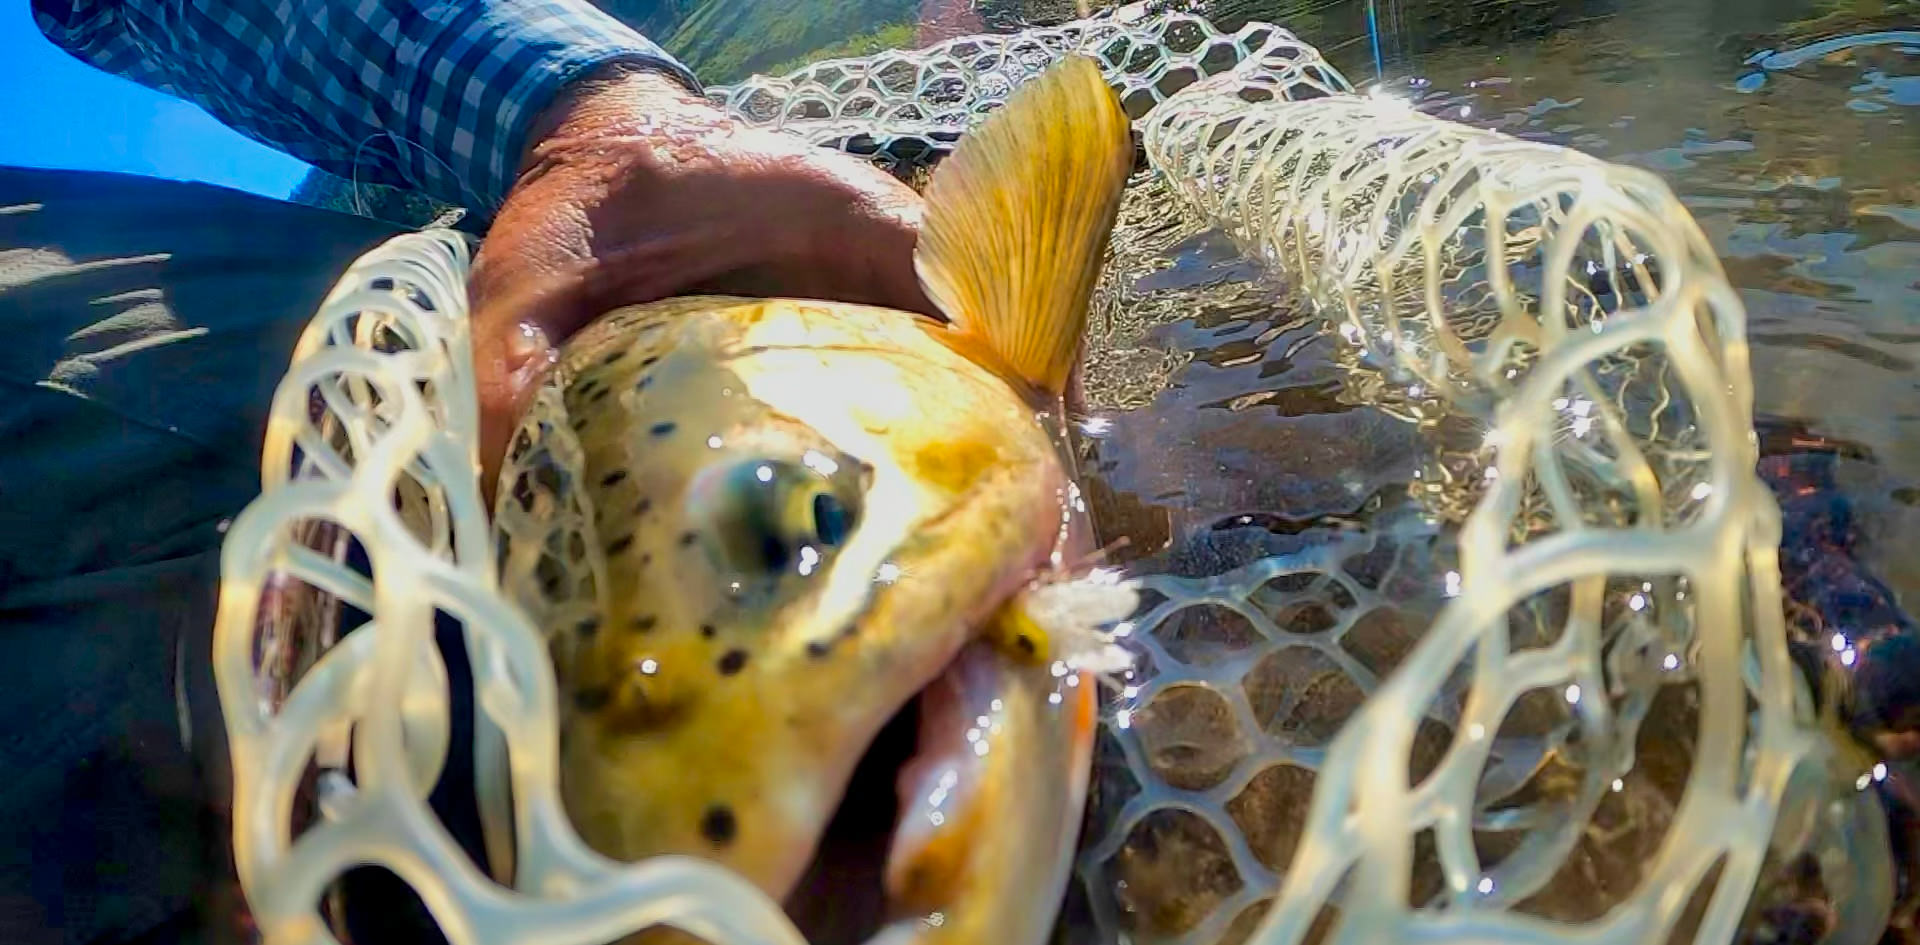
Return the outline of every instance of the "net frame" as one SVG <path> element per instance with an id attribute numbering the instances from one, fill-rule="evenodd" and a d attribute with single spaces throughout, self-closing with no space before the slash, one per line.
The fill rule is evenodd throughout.
<path id="1" fill-rule="evenodd" d="M 1139 121 L 1151 165 L 1173 182 L 1185 209 L 1225 228 L 1252 257 L 1289 277 L 1396 381 L 1431 385 L 1491 427 L 1495 474 L 1462 526 L 1459 594 L 1329 746 L 1301 844 L 1254 941 L 1299 943 L 1324 905 L 1343 906 L 1334 941 L 1648 942 L 1672 927 L 1711 865 L 1722 863 L 1694 941 L 1729 941 L 1757 877 L 1787 785 L 1822 754 L 1787 654 L 1778 605 L 1778 509 L 1755 475 L 1744 314 L 1698 228 L 1658 179 L 1561 149 L 1515 142 L 1358 97 L 1314 49 L 1278 27 L 1253 23 L 1228 37 L 1190 13 L 1149 14 L 1136 5 L 1121 14 L 1008 37 L 965 37 L 926 50 L 831 62 L 713 92 L 742 119 L 890 162 L 901 145 L 939 149 L 1066 50 L 1094 53 Z M 446 230 L 396 237 L 353 264 L 300 341 L 273 405 L 259 499 L 234 521 L 225 545 L 215 667 L 233 755 L 235 863 L 263 941 L 276 945 L 335 942 L 316 906 L 328 884 L 350 865 L 383 864 L 411 885 L 455 945 L 603 942 L 652 923 L 674 924 L 720 945 L 799 945 L 801 937 L 771 900 L 720 867 L 683 857 L 617 865 L 584 847 L 557 802 L 555 685 L 537 630 L 500 594 L 487 516 L 474 481 L 476 413 L 466 320 L 467 243 Z M 1470 649 L 1474 674 L 1459 711 L 1464 730 L 1492 731 L 1521 688 L 1578 680 L 1598 691 L 1604 668 L 1591 614 L 1548 651 L 1511 653 L 1501 621 L 1508 606 L 1547 585 L 1593 581 L 1620 568 L 1687 576 L 1694 592 L 1682 630 L 1702 692 L 1701 751 L 1674 829 L 1635 895 L 1591 924 L 1552 923 L 1508 910 L 1548 864 L 1484 876 L 1467 835 L 1486 739 L 1458 739 L 1432 777 L 1406 787 L 1412 730 Z M 1504 266 L 1486 268 L 1495 344 L 1470 347 L 1438 298 L 1465 215 L 1570 192 L 1577 199 L 1535 247 L 1565 267 L 1586 222 L 1617 218 L 1662 264 L 1656 297 L 1563 330 L 1564 286 L 1524 298 Z M 1556 434 L 1567 390 L 1597 392 L 1594 367 L 1647 344 L 1661 350 L 1702 436 L 1675 503 L 1640 447 L 1657 444 L 1628 415 L 1600 410 L 1601 451 Z M 424 802 L 446 759 L 450 727 L 446 671 L 432 643 L 436 611 L 462 621 L 480 710 L 476 755 L 492 877 L 467 859 Z M 1138 582 L 1169 600 L 1135 620 L 1138 640 L 1179 609 L 1202 602 L 1237 604 L 1294 563 L 1276 560 L 1201 582 L 1152 575 Z M 310 659 L 298 656 L 287 622 L 303 600 L 377 615 Z M 1405 904 L 1413 832 L 1427 825 L 1440 832 L 1446 908 Z M 1614 478 L 1646 511 L 1645 521 L 1594 510 L 1587 482 Z M 1586 728 L 1602 733 L 1618 722 L 1596 699 L 1581 711 Z M 1212 942 L 1236 910 L 1223 907 L 1186 940 Z M 1168 658 L 1165 679 L 1227 684 Z M 301 823 L 297 800 L 304 784 L 318 784 L 317 815 Z M 370 577 L 341 563 L 351 541 L 367 550 Z M 1539 523 L 1516 527 L 1522 507 L 1539 499 L 1550 511 Z M 1165 787 L 1134 806 L 1192 801 Z M 925 103 L 917 116 L 872 93 Z M 895 90 L 882 79 L 911 68 L 913 83 Z M 866 93 L 878 112 L 843 107 Z M 1515 363 L 1515 339 L 1536 350 Z"/>
<path id="2" fill-rule="evenodd" d="M 1700 887 L 1709 899 L 1689 941 L 1731 942 L 1759 876 L 1789 784 L 1809 765 L 1819 781 L 1833 755 L 1808 725 L 1808 692 L 1788 657 L 1778 572 L 1779 513 L 1757 467 L 1744 311 L 1703 234 L 1666 185 L 1649 172 L 1436 119 L 1385 95 L 1248 101 L 1234 75 L 1190 85 L 1146 119 L 1147 156 L 1191 208 L 1227 231 L 1247 255 L 1280 271 L 1386 376 L 1483 421 L 1494 460 L 1459 536 L 1459 580 L 1429 630 L 1340 731 L 1321 762 L 1303 838 L 1254 942 L 1301 942 L 1324 905 L 1343 917 L 1330 941 L 1664 941 Z M 1572 845 L 1570 833 L 1482 870 L 1472 834 L 1492 736 L 1523 692 L 1564 687 L 1594 751 L 1574 820 L 1590 816 L 1601 789 L 1631 766 L 1635 695 L 1616 719 L 1609 700 L 1576 696 L 1624 688 L 1617 655 L 1653 641 L 1679 647 L 1701 698 L 1697 753 L 1677 815 L 1635 893 L 1591 923 L 1557 923 L 1508 910 L 1545 885 Z M 1668 397 L 1686 403 L 1690 439 L 1661 436 L 1662 404 L 1641 414 L 1601 377 L 1609 368 L 1657 360 Z M 1448 703 L 1455 666 L 1471 665 L 1452 743 L 1432 774 L 1409 787 L 1414 731 L 1429 706 Z M 1563 632 L 1550 648 L 1523 651 L 1509 642 L 1508 612 L 1558 584 L 1573 592 Z M 1605 582 L 1630 575 L 1677 579 L 1632 600 L 1666 619 L 1644 622 L 1638 639 L 1602 640 Z M 1581 304 L 1562 275 L 1591 262 L 1637 274 L 1637 293 L 1617 292 L 1614 308 Z M 1433 828 L 1446 887 L 1440 902 L 1407 905 L 1415 834 Z M 1483 257 L 1481 323 L 1467 326 L 1446 284 L 1467 271 L 1468 243 Z M 1517 208 L 1528 208 L 1529 238 L 1517 242 L 1506 227 Z M 1861 932 L 1886 914 L 1870 893 Z M 1533 280 L 1512 263 L 1523 255 L 1543 260 Z M 1174 580 L 1160 590 L 1193 601 L 1194 587 Z M 1690 453 L 1689 462 L 1663 462 L 1658 449 Z M 1654 674 L 1624 684 L 1644 691 Z"/>
<path id="3" fill-rule="evenodd" d="M 215 650 L 216 673 L 233 759 L 235 866 L 261 939 L 268 943 L 336 943 L 318 908 L 330 883 L 351 866 L 386 866 L 416 891 L 451 942 L 602 944 L 648 924 L 669 923 L 715 941 L 799 945 L 803 941 L 776 905 L 742 879 L 705 861 L 670 857 L 624 866 L 594 853 L 574 834 L 557 797 L 557 708 L 554 678 L 538 631 L 497 590 L 488 517 L 477 484 L 477 421 L 465 292 L 470 256 L 466 238 L 446 229 L 395 237 L 350 266 L 296 346 L 290 370 L 275 396 L 263 459 L 263 495 L 236 518 L 226 538 Z M 447 675 L 432 636 L 436 610 L 463 623 L 480 719 L 475 763 L 489 851 L 514 853 L 491 878 L 476 867 L 425 803 L 446 759 L 451 725 Z M 276 664 L 256 631 L 288 578 L 376 615 L 321 654 L 279 701 L 265 696 L 259 667 Z M 306 546 L 312 522 L 325 522 L 353 536 L 367 550 L 372 580 Z M 296 798 L 311 766 L 318 769 L 319 815 L 296 831 Z"/>

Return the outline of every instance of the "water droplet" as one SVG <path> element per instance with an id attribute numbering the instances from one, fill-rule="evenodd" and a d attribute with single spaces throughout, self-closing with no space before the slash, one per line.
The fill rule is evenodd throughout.
<path id="1" fill-rule="evenodd" d="M 832 476 L 838 469 L 838 464 L 829 457 L 815 450 L 808 450 L 802 457 L 803 464 L 822 476 Z"/>

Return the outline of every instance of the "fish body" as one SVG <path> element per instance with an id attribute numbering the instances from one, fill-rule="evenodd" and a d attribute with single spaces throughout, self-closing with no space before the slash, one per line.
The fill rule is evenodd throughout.
<path id="1" fill-rule="evenodd" d="M 620 861 L 677 853 L 719 861 L 786 903 L 818 945 L 859 940 L 1029 945 L 1045 940 L 1062 894 L 1085 795 L 1094 720 L 1092 677 L 1053 658 L 1060 643 L 994 627 L 1046 627 L 998 616 L 1029 597 L 1026 589 L 1087 559 L 1091 540 L 1066 447 L 1063 400 L 1084 330 L 1086 305 L 1133 156 L 1126 118 L 1092 62 L 1075 57 L 1041 77 L 969 137 L 933 177 L 917 262 L 925 287 L 950 321 L 879 308 L 792 299 L 680 298 L 611 312 L 567 342 L 509 449 L 496 504 L 505 589 L 547 633 L 561 696 L 561 791 L 569 814 L 587 844 Z M 917 713 L 918 747 L 881 794 L 848 794 L 870 748 L 909 706 Z M 828 825 L 893 818 L 893 836 L 835 836 Z"/>

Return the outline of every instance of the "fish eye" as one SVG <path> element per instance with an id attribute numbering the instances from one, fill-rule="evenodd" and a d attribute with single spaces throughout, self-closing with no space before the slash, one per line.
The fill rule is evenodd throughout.
<path id="1" fill-rule="evenodd" d="M 736 464 L 696 499 L 695 511 L 731 570 L 743 577 L 776 578 L 789 572 L 809 576 L 823 566 L 828 555 L 848 540 L 857 524 L 857 492 L 835 464 L 800 463 L 771 459 L 756 459 Z"/>

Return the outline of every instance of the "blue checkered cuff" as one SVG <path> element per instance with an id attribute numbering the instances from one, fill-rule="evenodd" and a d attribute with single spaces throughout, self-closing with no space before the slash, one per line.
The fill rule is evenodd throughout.
<path id="1" fill-rule="evenodd" d="M 491 216 L 513 183 L 531 124 L 568 83 L 616 61 L 656 67 L 698 89 L 693 75 L 658 46 L 582 0 L 31 0 L 38 27 L 56 44 L 97 67 L 194 102 L 239 131 L 341 177 L 406 187 Z"/>

